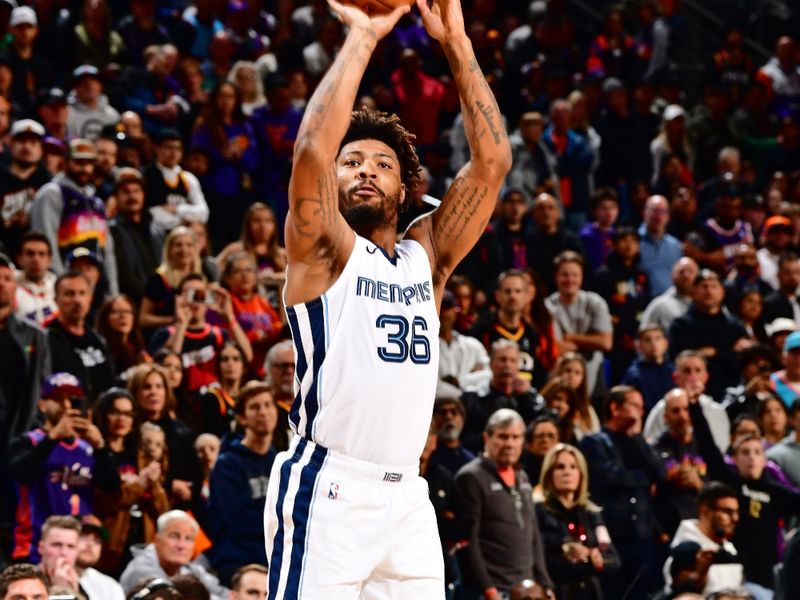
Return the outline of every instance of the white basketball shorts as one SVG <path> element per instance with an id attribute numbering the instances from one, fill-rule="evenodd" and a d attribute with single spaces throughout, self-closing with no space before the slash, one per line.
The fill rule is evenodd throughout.
<path id="1" fill-rule="evenodd" d="M 269 600 L 390 600 L 442 600 L 444 596 L 443 560 L 434 511 L 429 499 L 427 482 L 418 475 L 418 466 L 401 469 L 383 466 L 346 457 L 296 435 L 289 450 L 278 455 L 271 472 L 265 507 L 266 552 L 269 563 Z"/>

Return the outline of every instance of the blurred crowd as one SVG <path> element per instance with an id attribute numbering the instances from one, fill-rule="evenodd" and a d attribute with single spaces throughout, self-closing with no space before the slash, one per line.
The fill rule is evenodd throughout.
<path id="1" fill-rule="evenodd" d="M 800 371 L 800 52 L 795 38 L 800 10 L 788 2 L 680 1 L 470 0 L 463 3 L 467 32 L 506 122 L 514 162 L 485 233 L 449 282 L 441 306 L 439 381 L 428 442 L 419 461 L 438 519 L 449 599 L 644 600 L 652 599 L 790 600 L 800 587 Z M 294 143 L 307 101 L 347 33 L 322 0 L 33 0 L 0 0 L 0 480 L 0 600 L 63 594 L 81 599 L 264 599 L 269 575 L 261 522 L 273 457 L 289 444 L 296 364 L 281 297 L 286 260 L 282 242 Z M 414 10 L 378 45 L 356 105 L 396 113 L 414 136 L 424 175 L 401 226 L 433 210 L 469 157 L 458 97 L 442 49 L 428 37 Z"/>

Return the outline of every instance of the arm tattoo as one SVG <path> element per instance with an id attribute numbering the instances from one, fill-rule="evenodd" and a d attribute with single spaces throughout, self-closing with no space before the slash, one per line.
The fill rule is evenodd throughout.
<path id="1" fill-rule="evenodd" d="M 440 246 L 448 247 L 464 234 L 468 226 L 481 225 L 474 222 L 473 218 L 479 209 L 482 202 L 488 195 L 489 189 L 487 185 L 469 185 L 464 177 L 455 180 L 448 196 L 452 195 L 448 200 L 447 209 L 437 220 L 434 233 Z"/>
<path id="2" fill-rule="evenodd" d="M 497 128 L 496 124 L 494 122 L 494 112 L 492 108 L 477 99 L 476 104 L 478 109 L 483 116 L 490 130 L 495 143 L 498 146 L 501 142 L 501 135 Z"/>
<path id="3" fill-rule="evenodd" d="M 323 204 L 320 198 L 298 198 L 293 202 L 292 211 L 292 223 L 298 234 L 304 237 L 314 237 L 315 233 L 315 221 L 324 211 Z"/>

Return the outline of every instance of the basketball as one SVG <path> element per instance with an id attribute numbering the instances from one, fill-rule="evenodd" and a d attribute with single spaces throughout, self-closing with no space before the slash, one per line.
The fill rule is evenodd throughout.
<path id="1" fill-rule="evenodd" d="M 416 0 L 348 0 L 344 3 L 356 6 L 369 15 L 388 13 L 395 9 L 396 7 L 404 5 L 414 6 Z"/>

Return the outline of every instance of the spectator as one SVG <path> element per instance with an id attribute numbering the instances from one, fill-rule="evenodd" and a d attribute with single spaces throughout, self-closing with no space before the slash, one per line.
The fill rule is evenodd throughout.
<path id="1" fill-rule="evenodd" d="M 607 303 L 595 293 L 581 290 L 584 277 L 584 265 L 583 258 L 575 252 L 565 251 L 555 258 L 555 275 L 557 290 L 547 298 L 546 305 L 553 317 L 556 329 L 556 335 L 562 352 L 581 352 L 587 363 L 587 386 L 591 396 L 601 392 L 606 388 L 600 368 L 603 358 L 603 353 L 611 350 L 613 328 Z"/>
<path id="2" fill-rule="evenodd" d="M 441 464 L 453 477 L 460 468 L 475 458 L 475 455 L 462 444 L 460 437 L 464 427 L 466 414 L 463 403 L 457 398 L 437 397 L 434 403 L 432 427 L 437 437 L 436 446 L 428 458 L 429 469 Z"/>
<path id="3" fill-rule="evenodd" d="M 192 230 L 184 226 L 178 226 L 167 235 L 163 246 L 162 261 L 158 268 L 150 274 L 146 282 L 141 304 L 139 318 L 141 327 L 146 330 L 169 326 L 175 322 L 175 290 L 183 278 L 191 273 L 201 274 L 201 265 L 196 236 Z"/>
<path id="4" fill-rule="evenodd" d="M 556 289 L 553 258 L 565 251 L 569 250 L 583 255 L 584 250 L 582 245 L 575 233 L 565 228 L 560 222 L 559 207 L 555 198 L 549 193 L 542 193 L 534 198 L 531 214 L 533 222 L 533 226 L 528 238 L 527 257 L 527 265 L 538 273 L 543 282 L 545 290 L 549 292 Z"/>
<path id="5" fill-rule="evenodd" d="M 181 167 L 183 156 L 183 142 L 180 134 L 176 129 L 164 128 L 159 131 L 155 148 L 155 162 L 143 169 L 144 186 L 148 207 L 154 223 L 164 235 L 185 222 L 207 222 L 209 211 L 200 183 L 195 175 Z"/>
<path id="6" fill-rule="evenodd" d="M 754 238 L 750 224 L 741 218 L 742 208 L 742 200 L 736 188 L 727 187 L 720 190 L 714 204 L 714 214 L 704 221 L 699 232 L 688 235 L 684 245 L 684 253 L 688 256 L 695 259 L 700 265 L 727 275 L 733 265 L 736 246 L 741 243 L 754 244 Z"/>
<path id="7" fill-rule="evenodd" d="M 771 293 L 773 289 L 760 278 L 760 269 L 755 248 L 752 244 L 742 243 L 735 246 L 734 265 L 724 284 L 725 290 L 725 302 L 728 309 L 737 316 L 745 327 L 750 338 L 764 340 L 765 336 L 761 317 L 762 311 L 762 298 Z"/>
<path id="8" fill-rule="evenodd" d="M 194 445 L 194 449 L 203 474 L 203 488 L 201 494 L 201 498 L 207 506 L 210 493 L 210 477 L 219 455 L 221 444 L 220 438 L 213 434 L 209 433 L 202 433 L 196 439 Z"/>
<path id="9" fill-rule="evenodd" d="M 268 477 L 277 454 L 272 444 L 272 436 L 277 423 L 277 412 L 269 386 L 261 382 L 251 381 L 244 386 L 237 402 L 237 420 L 244 430 L 244 436 L 241 441 L 235 440 L 221 453 L 211 475 L 210 486 L 211 493 L 208 510 L 208 533 L 214 544 L 211 554 L 211 561 L 223 583 L 229 582 L 236 571 L 251 560 L 257 559 L 260 564 L 267 564 L 263 528 L 263 507 L 267 489 Z"/>
<path id="10" fill-rule="evenodd" d="M 587 270 L 591 275 L 601 266 L 606 263 L 611 247 L 612 235 L 620 210 L 618 197 L 615 191 L 609 188 L 601 188 L 594 193 L 589 207 L 593 220 L 582 227 L 578 235 L 588 257 Z"/>
<path id="11" fill-rule="evenodd" d="M 732 541 L 739 519 L 739 502 L 735 491 L 726 485 L 718 482 L 711 482 L 703 487 L 698 495 L 697 502 L 698 506 L 697 519 L 687 519 L 682 521 L 671 543 L 672 549 L 691 540 L 700 546 L 701 560 L 713 562 L 707 570 L 707 578 L 704 586 L 698 586 L 700 591 L 706 594 L 741 586 L 744 580 L 743 568 L 736 548 Z M 672 584 L 672 557 L 664 564 L 664 573 L 668 589 Z"/>
<path id="12" fill-rule="evenodd" d="M 119 153 L 118 141 L 118 136 L 115 125 L 101 130 L 95 142 L 97 153 L 97 159 L 94 170 L 93 179 L 97 194 L 104 202 L 111 203 L 111 199 L 119 172 L 117 161 Z M 107 208 L 107 215 L 111 212 Z"/>
<path id="13" fill-rule="evenodd" d="M 91 0 L 83 5 L 82 20 L 74 26 L 73 53 L 73 60 L 75 64 L 88 64 L 93 65 L 99 69 L 103 69 L 114 63 L 120 64 L 123 58 L 125 47 L 122 37 L 112 26 L 112 16 L 106 0 Z"/>
<path id="14" fill-rule="evenodd" d="M 776 590 L 776 596 L 780 593 L 784 599 L 791 597 L 791 593 L 800 585 L 800 581 L 798 580 L 800 563 L 800 537 L 793 536 L 791 541 L 787 545 L 785 551 L 781 574 L 779 579 L 780 583 Z"/>
<path id="15" fill-rule="evenodd" d="M 644 220 L 638 231 L 640 239 L 641 264 L 647 275 L 650 282 L 651 294 L 655 296 L 665 293 L 671 285 L 671 276 L 674 266 L 683 255 L 682 247 L 679 241 L 667 232 L 667 225 L 670 219 L 670 206 L 668 200 L 663 196 L 655 195 L 648 198 L 644 208 Z"/>
<path id="16" fill-rule="evenodd" d="M 31 206 L 36 192 L 52 178 L 42 164 L 42 141 L 45 131 L 41 124 L 30 119 L 22 119 L 14 122 L 11 128 L 9 148 L 10 161 L 2 167 L 0 182 L 0 240 L 8 253 L 15 256 L 21 249 L 21 240 L 29 227 Z"/>
<path id="17" fill-rule="evenodd" d="M 272 388 L 274 400 L 278 409 L 278 423 L 274 437 L 274 445 L 278 451 L 288 449 L 289 437 L 289 416 L 294 400 L 295 359 L 293 346 L 290 340 L 284 340 L 274 345 L 268 353 L 265 364 L 266 382 L 270 384 Z"/>
<path id="18" fill-rule="evenodd" d="M 575 414 L 577 430 L 584 433 L 598 433 L 601 424 L 596 412 L 592 405 L 588 386 L 586 361 L 581 354 L 574 352 L 568 352 L 561 355 L 556 364 L 554 371 L 555 376 L 563 377 L 568 386 L 572 388 L 575 393 L 576 412 Z"/>
<path id="19" fill-rule="evenodd" d="M 166 376 L 159 366 L 151 365 L 143 365 L 134 374 L 128 384 L 128 389 L 135 399 L 136 410 L 140 416 L 141 421 L 158 425 L 164 432 L 170 460 L 165 475 L 165 487 L 171 496 L 173 505 L 188 505 L 200 492 L 201 473 L 193 448 L 193 433 L 184 422 L 172 416 L 175 412 L 174 399 L 169 390 Z"/>
<path id="20" fill-rule="evenodd" d="M 124 295 L 118 295 L 105 301 L 98 312 L 97 323 L 97 331 L 107 343 L 114 370 L 121 381 L 127 381 L 130 377 L 133 369 L 143 363 L 153 361 L 145 349 L 143 340 L 137 322 L 134 302 L 130 298 Z"/>
<path id="21" fill-rule="evenodd" d="M 552 416 L 539 416 L 527 426 L 525 434 L 525 446 L 520 459 L 520 463 L 531 482 L 539 482 L 544 458 L 550 449 L 560 442 L 559 424 Z"/>
<path id="22" fill-rule="evenodd" d="M 206 322 L 207 311 L 210 306 L 229 324 L 233 338 L 242 348 L 249 362 L 252 358 L 252 350 L 249 341 L 234 315 L 230 296 L 227 291 L 214 284 L 209 285 L 203 275 L 192 273 L 183 278 L 177 289 L 176 306 L 176 325 L 160 329 L 154 335 L 150 346 L 154 351 L 164 346 L 180 354 L 186 371 L 186 389 L 189 394 L 198 394 L 207 386 L 217 380 L 217 375 L 214 365 L 214 358 L 227 338 L 227 332 Z"/>
<path id="23" fill-rule="evenodd" d="M 557 420 L 559 427 L 559 439 L 565 442 L 571 442 L 579 439 L 585 435 L 585 431 L 580 426 L 578 419 L 576 392 L 561 376 L 555 376 L 550 378 L 541 391 L 547 409 L 547 413 Z"/>
<path id="24" fill-rule="evenodd" d="M 140 583 L 132 588 L 128 594 L 128 598 L 140 600 L 185 600 L 181 594 L 169 578 L 153 577 L 145 579 Z"/>
<path id="25" fill-rule="evenodd" d="M 654 506 L 663 541 L 668 541 L 673 537 L 681 521 L 694 517 L 697 512 L 697 495 L 706 482 L 707 465 L 700 453 L 693 434 L 689 412 L 689 399 L 686 391 L 675 387 L 664 396 L 664 419 L 667 430 L 658 438 L 653 447 L 664 466 L 666 474 L 665 480 L 659 482 L 654 499 Z"/>
<path id="26" fill-rule="evenodd" d="M 500 196 L 498 205 L 499 211 L 499 216 L 492 224 L 492 229 L 496 236 L 500 251 L 502 269 L 508 269 L 521 270 L 527 268 L 528 229 L 527 216 L 529 209 L 529 196 L 520 188 L 507 187 Z"/>
<path id="27" fill-rule="evenodd" d="M 723 406 L 706 393 L 706 385 L 709 379 L 709 373 L 705 357 L 696 351 L 688 350 L 679 354 L 675 359 L 675 370 L 672 376 L 676 386 L 684 390 L 692 397 L 697 397 L 712 431 L 714 440 L 721 452 L 725 452 L 729 444 L 730 422 Z M 664 416 L 666 403 L 663 398 L 655 404 L 647 415 L 644 427 L 644 436 L 651 443 L 655 443 L 666 429 Z"/>
<path id="28" fill-rule="evenodd" d="M 88 397 L 93 400 L 103 391 L 112 386 L 114 381 L 114 370 L 106 343 L 91 327 L 87 320 L 90 307 L 92 290 L 90 281 L 85 275 L 76 271 L 70 271 L 60 276 L 55 282 L 55 298 L 58 309 L 58 317 L 47 328 L 47 340 L 54 372 L 69 372 L 80 379 Z"/>
<path id="29" fill-rule="evenodd" d="M 517 129 L 509 135 L 512 151 L 512 167 L 506 179 L 508 186 L 519 188 L 529 197 L 535 197 L 537 193 L 556 189 L 555 173 L 556 167 L 555 158 L 542 141 L 545 125 L 544 117 L 539 112 L 526 112 L 520 117 Z"/>
<path id="30" fill-rule="evenodd" d="M 660 295 L 654 298 L 648 305 L 642 315 L 641 322 L 657 324 L 667 331 L 674 320 L 685 313 L 688 309 L 694 292 L 694 283 L 699 271 L 697 263 L 692 258 L 684 257 L 676 262 L 672 269 L 672 281 L 673 285 Z"/>
<path id="31" fill-rule="evenodd" d="M 198 562 L 192 561 L 192 553 L 196 536 L 199 532 L 199 528 L 195 520 L 184 511 L 172 510 L 161 515 L 158 520 L 158 532 L 153 543 L 138 551 L 121 576 L 120 582 L 128 594 L 138 584 L 149 577 L 168 578 L 177 574 L 191 574 L 198 578 L 210 592 L 212 600 L 229 600 L 229 590 L 223 587 L 217 578 Z"/>
<path id="32" fill-rule="evenodd" d="M 776 463 L 784 472 L 795 487 L 800 488 L 800 460 L 797 459 L 800 455 L 800 400 L 796 399 L 792 404 L 790 410 L 790 425 L 792 430 L 790 434 L 767 450 L 767 458 Z"/>
<path id="33" fill-rule="evenodd" d="M 601 432 L 584 437 L 579 444 L 589 464 L 589 484 L 592 498 L 603 507 L 607 526 L 620 556 L 622 570 L 617 575 L 605 578 L 604 589 L 607 598 L 623 598 L 626 588 L 633 598 L 643 597 L 654 590 L 658 582 L 655 560 L 655 547 L 652 534 L 655 521 L 649 486 L 664 479 L 664 467 L 641 435 L 644 404 L 640 393 L 629 386 L 616 386 L 610 390 L 604 405 L 605 424 Z"/>
<path id="34" fill-rule="evenodd" d="M 776 394 L 782 399 L 786 406 L 790 406 L 797 397 L 800 396 L 800 332 L 794 331 L 785 338 L 781 360 L 784 368 L 771 374 L 772 387 Z"/>
<path id="35" fill-rule="evenodd" d="M 542 465 L 541 484 L 544 501 L 536 506 L 538 521 L 544 545 L 546 563 L 556 588 L 557 596 L 566 600 L 589 599 L 600 600 L 604 598 L 600 584 L 600 574 L 612 573 L 619 568 L 619 558 L 603 521 L 601 509 L 588 500 L 588 469 L 585 459 L 578 449 L 568 444 L 558 444 L 549 450 Z"/>
<path id="36" fill-rule="evenodd" d="M 497 600 L 520 580 L 533 578 L 550 591 L 548 597 L 554 598 L 552 582 L 546 568 L 543 543 L 536 520 L 532 497 L 532 489 L 526 474 L 516 466 L 522 451 L 525 424 L 519 414 L 510 409 L 502 409 L 493 413 L 487 422 L 484 434 L 484 455 L 475 459 L 463 467 L 456 475 L 456 483 L 460 501 L 460 513 L 469 532 L 469 545 L 465 548 L 462 569 L 465 579 L 463 583 L 464 598 L 475 599 L 482 597 Z M 493 491 L 498 483 L 501 487 L 499 492 Z"/>
<path id="37" fill-rule="evenodd" d="M 171 583 L 175 586 L 175 590 L 179 593 L 183 600 L 211 600 L 210 593 L 201 580 L 194 575 L 190 574 L 177 574 L 170 579 Z"/>
<path id="38" fill-rule="evenodd" d="M 668 358 L 668 341 L 664 330 L 660 325 L 649 323 L 643 323 L 637 332 L 637 348 L 639 355 L 627 369 L 620 380 L 622 384 L 634 387 L 642 394 L 645 405 L 645 416 L 653 407 L 673 385 L 672 374 L 674 370 L 674 366 Z"/>
<path id="39" fill-rule="evenodd" d="M 266 106 L 266 100 L 256 64 L 249 61 L 238 61 L 233 65 L 228 75 L 228 81 L 236 86 L 242 101 L 242 107 L 244 114 L 248 117 L 252 117 L 255 111 L 260 108 Z"/>
<path id="40" fill-rule="evenodd" d="M 590 177 L 595 155 L 587 142 L 570 127 L 570 105 L 564 100 L 557 99 L 550 104 L 550 124 L 544 132 L 544 144 L 556 158 L 556 170 L 559 180 L 559 196 L 565 209 L 567 227 L 574 231 L 580 229 L 584 222 L 590 199 Z"/>
<path id="41" fill-rule="evenodd" d="M 242 112 L 240 99 L 236 89 L 231 83 L 220 83 L 212 90 L 206 108 L 198 120 L 192 136 L 192 145 L 204 148 L 211 154 L 211 169 L 208 175 L 208 188 L 212 247 L 217 251 L 221 250 L 227 241 L 236 237 L 252 192 L 252 182 L 249 173 L 256 170 L 258 158 L 257 145 L 251 125 Z"/>
<path id="42" fill-rule="evenodd" d="M 42 379 L 50 373 L 50 358 L 44 334 L 38 327 L 24 320 L 13 312 L 16 286 L 14 279 L 13 264 L 8 257 L 0 252 L 0 342 L 3 357 L 0 380 L 0 470 L 5 472 L 7 463 L 6 448 L 12 438 L 28 430 L 36 417 L 34 409 L 39 398 Z"/>
<path id="43" fill-rule="evenodd" d="M 713 445 L 707 423 L 695 400 L 690 406 L 692 422 L 701 452 L 708 463 L 710 476 L 723 481 L 734 487 L 739 498 L 739 520 L 733 540 L 740 554 L 746 580 L 746 587 L 758 598 L 769 598 L 774 585 L 773 566 L 778 560 L 779 521 L 797 516 L 800 511 L 800 493 L 789 490 L 765 475 L 766 458 L 761 440 L 752 436 L 743 436 L 737 440 L 733 456 L 736 466 L 736 472 L 731 471 L 724 463 L 723 454 Z"/>
<path id="44" fill-rule="evenodd" d="M 691 234 L 699 234 L 701 229 L 698 219 L 698 211 L 697 200 L 692 186 L 680 185 L 673 193 L 668 196 L 671 201 L 671 206 L 672 212 L 667 231 L 677 239 L 682 242 L 686 242 Z"/>
<path id="45" fill-rule="evenodd" d="M 535 354 L 547 355 L 540 348 L 548 348 L 548 333 L 552 349 L 552 331 L 540 331 L 524 319 L 525 308 L 529 303 L 534 302 L 539 291 L 534 288 L 532 298 L 528 291 L 530 287 L 523 272 L 512 268 L 500 274 L 495 292 L 495 298 L 498 308 L 496 312 L 488 315 L 476 324 L 470 335 L 480 341 L 488 351 L 495 341 L 502 339 L 513 340 L 519 348 L 520 366 L 520 375 L 530 386 L 536 374 L 537 383 L 543 383 L 547 373 L 542 368 L 536 369 Z M 540 295 L 538 316 L 544 307 Z M 540 316 L 538 325 L 543 324 Z M 545 327 L 553 327 L 549 322 Z M 549 313 L 546 320 L 550 322 Z"/>
<path id="46" fill-rule="evenodd" d="M 169 509 L 169 501 L 161 482 L 166 473 L 162 469 L 162 462 L 138 451 L 137 440 L 148 435 L 134 430 L 137 414 L 135 400 L 127 390 L 115 387 L 108 390 L 98 399 L 93 415 L 95 423 L 102 434 L 112 456 L 121 480 L 120 490 L 110 495 L 101 495 L 95 511 L 109 534 L 106 546 L 100 558 L 99 564 L 102 571 L 115 574 L 119 573 L 124 559 L 129 552 L 129 544 L 152 542 L 155 531 L 155 523 L 157 516 Z M 158 429 L 163 438 L 163 430 Z"/>
<path id="47" fill-rule="evenodd" d="M 257 195 L 276 210 L 280 221 L 284 222 L 288 209 L 288 179 L 286 174 L 290 172 L 293 149 L 304 111 L 293 105 L 289 81 L 282 75 L 275 73 L 265 77 L 264 81 L 267 98 L 267 105 L 256 110 L 252 116 L 254 130 L 258 144 L 260 164 L 259 171 L 255 184 Z"/>
<path id="48" fill-rule="evenodd" d="M 776 40 L 774 54 L 767 63 L 756 74 L 757 79 L 767 84 L 774 112 L 778 114 L 790 114 L 797 116 L 800 109 L 800 67 L 797 62 L 795 40 L 789 36 L 782 36 Z"/>
<path id="49" fill-rule="evenodd" d="M 606 298 L 613 325 L 613 344 L 609 353 L 611 381 L 619 381 L 628 365 L 635 359 L 635 340 L 639 325 L 639 318 L 649 302 L 651 296 L 649 280 L 644 270 L 639 251 L 640 246 L 638 234 L 632 227 L 618 227 L 612 235 L 612 251 L 605 264 L 598 269 L 593 276 L 588 287 L 602 298 Z"/>
<path id="50" fill-rule="evenodd" d="M 103 83 L 98 69 L 95 65 L 85 64 L 76 68 L 72 74 L 73 90 L 68 98 L 67 136 L 71 137 L 84 138 L 94 141 L 98 138 L 103 127 L 109 125 L 115 125 L 119 120 L 120 116 L 116 109 L 110 106 L 107 96 L 103 92 Z"/>
<path id="51" fill-rule="evenodd" d="M 459 397 L 461 390 L 466 391 L 483 384 L 484 380 L 491 377 L 489 367 L 489 357 L 485 348 L 480 341 L 470 336 L 462 335 L 454 329 L 458 314 L 455 296 L 451 291 L 446 289 L 442 297 L 440 312 L 439 347 L 440 352 L 439 369 L 439 383 L 437 389 L 437 396 L 452 394 Z"/>
<path id="52" fill-rule="evenodd" d="M 119 212 L 110 222 L 110 231 L 114 241 L 115 257 L 118 268 L 118 279 L 120 291 L 139 302 L 145 292 L 149 276 L 155 271 L 162 253 L 161 235 L 149 213 L 145 208 L 145 198 L 142 177 L 138 170 L 128 167 L 123 167 L 118 171 L 114 188 L 114 195 Z"/>
<path id="53" fill-rule="evenodd" d="M 255 202 L 248 208 L 243 221 L 240 239 L 227 245 L 217 257 L 217 263 L 220 269 L 224 266 L 228 256 L 235 252 L 245 251 L 253 256 L 257 264 L 259 281 L 274 285 L 282 285 L 285 278 L 283 273 L 286 266 L 285 250 L 280 246 L 280 242 L 275 214 L 271 208 L 261 202 Z"/>
<path id="54" fill-rule="evenodd" d="M 681 174 L 681 182 L 685 184 L 692 184 L 692 177 L 688 167 L 692 162 L 694 155 L 686 125 L 686 113 L 683 107 L 677 104 L 670 104 L 664 110 L 660 130 L 657 137 L 653 139 L 650 145 L 650 152 L 652 159 L 653 174 L 650 182 L 651 186 L 656 186 L 659 173 L 666 159 L 671 156 L 677 157 L 680 162 Z"/>
<path id="55" fill-rule="evenodd" d="M 186 403 L 185 396 L 185 390 L 183 384 L 184 375 L 182 362 L 179 354 L 172 351 L 166 348 L 163 348 L 154 355 L 154 362 L 160 366 L 167 376 L 168 385 L 178 404 Z"/>
<path id="56" fill-rule="evenodd" d="M 230 299 L 236 320 L 252 346 L 252 359 L 249 366 L 257 377 L 263 377 L 264 373 L 263 367 L 267 351 L 280 337 L 284 324 L 274 307 L 262 296 L 257 291 L 257 266 L 252 255 L 244 251 L 229 255 L 226 259 L 221 278 L 223 284 L 230 293 Z"/>
<path id="57" fill-rule="evenodd" d="M 760 277 L 775 290 L 779 289 L 780 285 L 778 277 L 779 263 L 780 258 L 787 252 L 794 236 L 794 227 L 789 219 L 780 215 L 773 215 L 764 221 L 763 232 L 763 246 L 757 250 L 757 256 L 760 267 Z"/>
<path id="58" fill-rule="evenodd" d="M 767 393 L 758 408 L 757 413 L 758 423 L 761 430 L 765 448 L 766 451 L 786 438 L 790 418 L 788 409 L 781 399 L 771 394 Z"/>
<path id="59" fill-rule="evenodd" d="M 108 537 L 108 533 L 94 515 L 84 515 L 80 521 L 70 516 L 50 516 L 42 527 L 42 536 L 39 544 L 42 557 L 41 567 L 52 586 L 62 586 L 76 593 L 80 591 L 89 600 L 123 600 L 125 596 L 121 587 L 114 579 L 92 568 L 99 560 L 102 549 L 102 540 Z"/>
<path id="60" fill-rule="evenodd" d="M 492 376 L 488 393 L 482 395 L 474 392 L 464 394 L 461 399 L 464 404 L 467 416 L 462 437 L 462 441 L 468 450 L 477 453 L 480 449 L 481 436 L 490 415 L 502 408 L 510 408 L 522 415 L 525 423 L 532 421 L 544 407 L 544 401 L 520 374 L 520 351 L 517 343 L 506 339 L 500 339 L 492 343 L 490 354 L 490 365 Z"/>
<path id="61" fill-rule="evenodd" d="M 231 434 L 236 423 L 235 412 L 236 403 L 241 391 L 241 385 L 245 382 L 248 370 L 246 358 L 242 349 L 233 341 L 226 341 L 216 356 L 218 381 L 209 386 L 206 393 L 199 399 L 198 431 L 211 433 L 221 438 L 226 434 Z"/>
<path id="62" fill-rule="evenodd" d="M 230 600 L 248 600 L 254 598 L 259 598 L 266 597 L 267 593 L 267 570 L 265 566 L 260 564 L 250 563 L 239 568 L 234 574 L 231 580 L 231 586 L 232 592 Z"/>
<path id="63" fill-rule="evenodd" d="M 96 253 L 112 294 L 118 293 L 116 264 L 112 238 L 110 234 L 103 203 L 96 195 L 91 181 L 97 156 L 94 144 L 88 140 L 76 138 L 69 142 L 65 173 L 55 176 L 51 182 L 41 187 L 35 196 L 31 210 L 31 224 L 33 228 L 44 233 L 48 238 L 54 250 L 52 268 L 58 275 L 64 271 L 63 262 L 67 254 L 77 246 L 88 248 Z"/>
<path id="64" fill-rule="evenodd" d="M 723 398 L 725 388 L 737 384 L 738 380 L 735 358 L 735 353 L 753 344 L 748 338 L 742 325 L 722 311 L 724 289 L 718 275 L 712 271 L 704 269 L 696 277 L 693 301 L 686 313 L 674 320 L 669 329 L 669 351 L 673 358 L 686 349 L 696 350 L 707 359 L 709 375 L 708 394 L 719 401 Z"/>
<path id="65" fill-rule="evenodd" d="M 11 40 L 8 50 L 8 59 L 12 71 L 14 75 L 10 91 L 12 101 L 19 105 L 26 116 L 32 116 L 35 106 L 35 92 L 53 84 L 55 77 L 53 66 L 42 57 L 34 52 L 34 44 L 39 32 L 39 26 L 36 14 L 30 6 L 18 6 L 13 9 L 8 23 Z"/>
<path id="66" fill-rule="evenodd" d="M 770 323 L 777 318 L 793 319 L 798 326 L 800 326 L 800 305 L 798 305 L 797 292 L 800 285 L 800 258 L 793 252 L 789 252 L 782 255 L 778 260 L 778 268 L 777 272 L 778 286 L 777 290 L 764 298 L 763 317 L 766 322 Z"/>
<path id="67" fill-rule="evenodd" d="M 51 173 L 61 172 L 49 168 L 47 159 L 48 145 L 57 146 L 63 155 L 66 149 L 66 126 L 68 114 L 68 108 L 67 97 L 60 88 L 50 88 L 43 91 L 38 98 L 36 115 L 44 126 L 46 135 L 43 141 L 45 156 L 45 165 Z"/>
<path id="68" fill-rule="evenodd" d="M 739 361 L 741 377 L 740 384 L 727 390 L 723 404 L 731 421 L 737 418 L 740 414 L 745 413 L 751 416 L 755 415 L 764 399 L 773 394 L 771 387 L 771 374 L 777 365 L 777 356 L 766 345 L 757 345 L 740 352 Z"/>
<path id="69" fill-rule="evenodd" d="M 49 596 L 44 575 L 38 568 L 30 564 L 22 563 L 9 566 L 0 573 L 0 600 L 28 599 L 33 600 L 43 600 Z"/>
<path id="70" fill-rule="evenodd" d="M 44 234 L 34 231 L 30 231 L 22 236 L 20 243 L 20 250 L 17 256 L 17 263 L 20 269 L 17 275 L 17 284 L 15 300 L 16 306 L 16 314 L 20 317 L 34 322 L 41 326 L 45 325 L 58 309 L 55 300 L 55 293 L 54 286 L 57 276 L 49 269 L 52 259 L 52 251 L 49 240 Z"/>
<path id="71" fill-rule="evenodd" d="M 38 562 L 40 531 L 45 520 L 52 515 L 80 515 L 94 512 L 94 486 L 110 493 L 119 487 L 119 479 L 112 458 L 97 427 L 88 419 L 84 393 L 79 381 L 68 373 L 55 372 L 44 380 L 41 396 L 37 406 L 44 418 L 44 425 L 17 436 L 9 445 L 10 470 L 20 502 L 15 529 L 14 559 Z"/>

